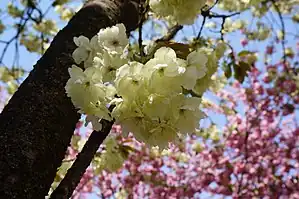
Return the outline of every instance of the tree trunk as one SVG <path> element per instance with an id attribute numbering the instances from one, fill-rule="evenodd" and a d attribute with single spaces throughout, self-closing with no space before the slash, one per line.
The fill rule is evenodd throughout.
<path id="1" fill-rule="evenodd" d="M 135 29 L 138 24 L 138 4 L 132 0 L 96 0 L 88 3 L 73 17 L 65 28 L 59 32 L 44 55 L 36 64 L 26 80 L 22 84 L 4 109 L 0 116 L 0 198 L 6 199 L 15 198 L 19 199 L 28 198 L 44 198 L 47 194 L 55 176 L 57 169 L 61 164 L 75 127 L 75 125 L 79 118 L 79 115 L 66 95 L 64 87 L 69 78 L 68 69 L 74 63 L 71 55 L 76 47 L 72 40 L 74 36 L 83 35 L 90 38 L 97 33 L 99 29 L 119 23 L 124 23 L 128 31 Z"/>

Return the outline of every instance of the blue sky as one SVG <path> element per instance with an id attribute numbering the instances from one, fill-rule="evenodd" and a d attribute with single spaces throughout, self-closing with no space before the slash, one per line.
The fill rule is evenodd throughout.
<path id="1" fill-rule="evenodd" d="M 25 68 L 29 71 L 39 58 L 40 56 L 34 53 L 30 53 L 23 47 L 20 48 L 21 62 L 21 66 Z M 179 33 L 176 37 L 177 40 L 181 40 L 184 37 L 189 37 L 193 36 L 200 27 L 202 18 L 200 16 L 194 26 L 185 26 L 183 30 L 179 32 Z M 230 42 L 228 43 L 237 49 L 243 49 L 240 43 L 240 39 L 243 38 L 240 32 L 235 32 L 224 37 Z M 264 49 L 268 42 L 268 41 L 264 42 L 252 42 L 245 48 L 250 50 L 250 49 L 254 50 L 259 49 Z M 291 20 L 285 20 L 285 25 L 287 28 L 287 32 L 298 33 L 299 29 L 298 26 L 294 25 Z M 58 26 L 59 28 L 63 28 L 66 23 L 61 21 L 56 13 L 52 10 L 45 16 L 58 21 L 59 21 Z M 249 23 L 254 21 L 252 17 L 248 11 L 239 15 L 232 17 L 232 19 L 246 19 Z M 0 35 L 0 40 L 6 40 L 12 36 L 12 34 L 15 34 L 15 29 L 10 28 L 11 31 L 6 31 Z M 5 63 L 12 63 L 14 51 L 12 47 L 8 49 L 7 54 L 5 58 Z M 203 28 L 202 36 L 214 35 L 212 36 L 220 36 L 219 33 L 213 33 L 209 29 Z M 4 22 L 6 24 L 11 25 L 12 21 L 10 17 L 7 17 L 1 13 L 0 17 Z M 287 44 L 295 47 L 294 38 L 295 37 L 289 36 L 286 37 Z M 9 0 L 2 0 L 0 7 L 1 11 L 5 10 L 8 3 L 12 1 Z M 50 1 L 42 0 L 41 6 L 43 10 L 47 9 L 49 5 L 51 5 Z M 272 24 L 278 28 L 279 21 L 277 17 L 276 18 L 275 23 Z M 212 19 L 212 21 L 216 21 L 218 24 L 222 21 Z M 150 26 L 144 27 L 151 32 Z M 278 50 L 276 58 L 279 58 L 280 53 Z M 269 15 L 268 17 L 264 17 L 265 21 L 269 20 Z M 225 13 L 222 11 L 216 10 L 217 13 Z M 0 45 L 0 49 L 3 47 Z M 252 27 L 254 28 L 254 24 Z"/>

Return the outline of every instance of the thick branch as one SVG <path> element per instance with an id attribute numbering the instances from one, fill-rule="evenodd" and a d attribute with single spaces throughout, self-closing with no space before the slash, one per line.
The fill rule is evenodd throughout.
<path id="1" fill-rule="evenodd" d="M 97 132 L 98 131 L 93 131 L 87 142 L 85 144 L 82 150 L 78 155 L 77 158 L 71 168 L 70 168 L 65 176 L 57 188 L 52 193 L 50 198 L 53 199 L 62 199 L 71 197 L 73 192 L 77 186 L 79 182 L 89 165 L 98 149 L 101 144 L 105 139 L 108 135 L 111 129 L 114 122 L 112 120 L 111 122 L 104 120 L 101 121 L 103 127 L 101 131 Z"/>
<path id="2" fill-rule="evenodd" d="M 23 83 L 0 115 L 0 198 L 44 198 L 47 193 L 64 156 L 79 117 L 70 100 L 65 93 L 64 87 L 69 77 L 68 68 L 74 63 L 71 54 L 75 48 L 73 41 L 74 36 L 84 35 L 90 38 L 98 32 L 100 28 L 110 26 L 119 22 L 123 22 L 129 31 L 135 29 L 138 23 L 138 13 L 136 9 L 136 3 L 131 1 L 115 0 L 98 0 L 89 3 L 75 15 L 66 27 L 57 34 L 50 47 L 43 56 L 37 63 L 27 79 Z"/>

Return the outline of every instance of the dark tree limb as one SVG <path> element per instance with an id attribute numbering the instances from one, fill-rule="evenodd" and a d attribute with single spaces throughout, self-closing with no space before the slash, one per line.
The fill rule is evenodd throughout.
<path id="1" fill-rule="evenodd" d="M 49 48 L 37 63 L 34 68 L 4 109 L 0 116 L 0 198 L 23 198 L 44 198 L 47 194 L 55 176 L 57 169 L 60 165 L 64 156 L 79 117 L 69 98 L 66 95 L 64 87 L 69 78 L 68 69 L 74 63 L 71 55 L 76 47 L 73 42 L 73 37 L 83 35 L 90 38 L 94 35 L 102 28 L 113 25 L 120 22 L 124 23 L 128 31 L 135 29 L 138 24 L 138 12 L 136 8 L 137 3 L 132 0 L 99 0 L 89 2 L 74 16 L 66 27 L 57 34 Z"/>
<path id="2" fill-rule="evenodd" d="M 109 134 L 114 123 L 114 120 L 110 121 L 105 120 L 101 120 L 102 128 L 100 131 L 93 131 L 84 146 L 81 152 L 77 156 L 75 161 L 62 180 L 56 189 L 51 193 L 50 199 L 62 199 L 71 197 L 73 193 L 91 162 L 98 149 L 103 142 Z M 115 106 L 113 105 L 109 107 L 109 111 L 111 112 Z"/>
<path id="3" fill-rule="evenodd" d="M 103 127 L 101 131 L 93 131 L 87 142 L 85 144 L 82 150 L 77 156 L 77 158 L 61 182 L 51 195 L 50 199 L 59 199 L 70 198 L 72 195 L 79 182 L 89 165 L 98 149 L 108 135 L 111 129 L 114 122 L 115 121 L 110 121 L 102 120 L 101 122 Z"/>

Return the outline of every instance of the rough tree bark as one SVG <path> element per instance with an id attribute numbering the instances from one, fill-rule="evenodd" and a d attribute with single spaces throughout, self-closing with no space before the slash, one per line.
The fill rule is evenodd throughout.
<path id="1" fill-rule="evenodd" d="M 0 198 L 8 199 L 13 198 L 21 199 L 26 198 L 44 198 L 47 194 L 56 172 L 62 161 L 79 117 L 69 98 L 66 96 L 64 87 L 69 77 L 68 68 L 74 63 L 71 54 L 76 47 L 73 42 L 73 36 L 85 35 L 90 38 L 97 33 L 99 29 L 119 23 L 124 23 L 128 31 L 135 29 L 138 24 L 138 0 L 97 0 L 88 2 L 71 20 L 65 28 L 60 31 L 54 39 L 50 47 L 34 67 L 27 79 L 22 84 L 4 109 L 0 116 Z"/>

